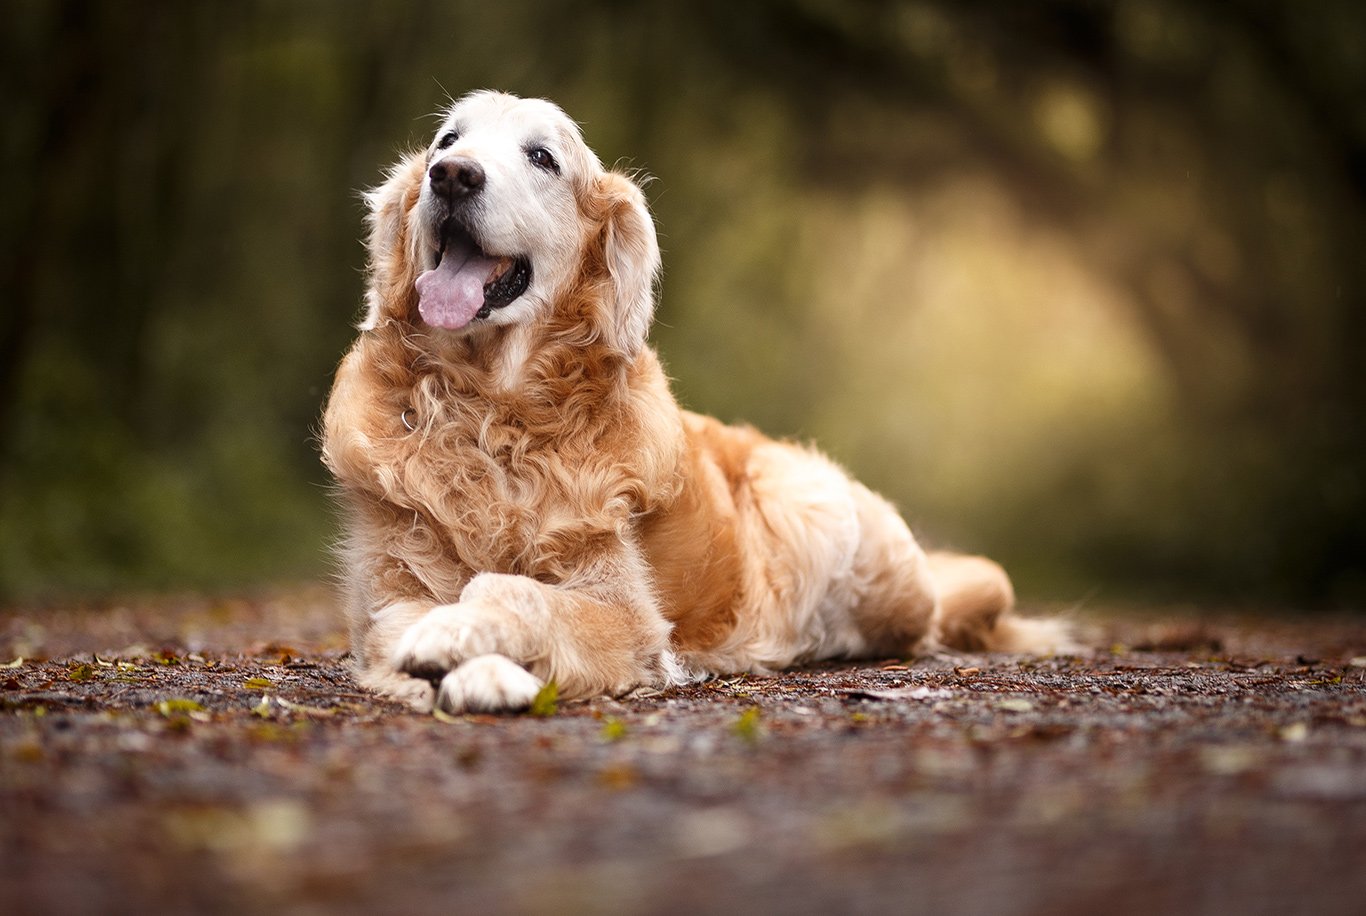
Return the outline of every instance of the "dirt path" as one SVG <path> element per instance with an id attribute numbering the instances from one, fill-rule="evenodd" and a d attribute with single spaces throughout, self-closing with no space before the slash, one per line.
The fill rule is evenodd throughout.
<path id="1" fill-rule="evenodd" d="M 158 601 L 111 609 L 0 614 L 0 665 L 0 701 L 0 909 L 7 913 L 128 912 L 441 912 L 1162 913 L 1366 913 L 1366 620 L 1087 621 L 1094 655 L 1040 660 L 986 656 L 830 665 L 769 678 L 740 677 L 648 697 L 561 705 L 554 716 L 436 718 L 412 714 L 361 693 L 347 673 L 327 594 L 308 590 L 247 601 Z"/>

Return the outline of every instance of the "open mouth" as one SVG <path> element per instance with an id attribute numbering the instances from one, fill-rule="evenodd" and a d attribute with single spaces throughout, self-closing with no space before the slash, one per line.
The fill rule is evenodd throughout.
<path id="1" fill-rule="evenodd" d="M 424 322 L 433 327 L 459 329 L 478 319 L 488 318 L 494 310 L 506 307 L 525 292 L 531 280 L 531 267 L 527 258 L 518 256 L 494 256 L 483 251 L 466 228 L 454 219 L 447 219 L 441 226 L 441 245 L 436 266 L 420 275 L 416 282 L 419 299 L 419 312 Z"/>

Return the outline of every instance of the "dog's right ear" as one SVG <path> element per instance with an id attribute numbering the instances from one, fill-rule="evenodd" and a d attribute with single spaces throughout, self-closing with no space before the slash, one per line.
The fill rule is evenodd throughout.
<path id="1" fill-rule="evenodd" d="M 424 152 L 413 152 L 406 155 L 390 169 L 383 184 L 365 193 L 364 199 L 369 209 L 369 280 L 366 296 L 366 316 L 359 326 L 360 330 L 373 330 L 384 316 L 402 317 L 411 313 L 420 261 L 416 229 L 416 205 L 426 170 L 426 158 Z"/>

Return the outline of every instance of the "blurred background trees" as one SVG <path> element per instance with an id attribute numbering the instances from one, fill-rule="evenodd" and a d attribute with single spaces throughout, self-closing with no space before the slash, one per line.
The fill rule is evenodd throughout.
<path id="1" fill-rule="evenodd" d="M 749 3 L 634 4 L 614 2 L 83 2 L 3 0 L 4 196 L 0 219 L 0 594 L 11 598 L 113 589 L 218 585 L 318 576 L 325 570 L 331 508 L 310 435 L 359 306 L 364 258 L 358 189 L 373 185 L 400 148 L 424 143 L 447 94 L 489 86 L 560 101 L 604 159 L 647 170 L 667 266 L 654 338 L 687 406 L 818 443 L 899 505 L 928 542 L 991 552 L 1013 569 L 1025 598 L 1145 597 L 1359 606 L 1366 594 L 1366 374 L 1361 370 L 1366 274 L 1366 11 L 1358 2 L 1188 2 L 771 0 Z"/>

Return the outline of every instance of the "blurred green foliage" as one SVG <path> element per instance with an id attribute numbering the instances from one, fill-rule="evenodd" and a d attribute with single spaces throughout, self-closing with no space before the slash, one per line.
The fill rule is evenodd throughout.
<path id="1" fill-rule="evenodd" d="M 311 433 L 335 362 L 352 336 L 363 276 L 361 189 L 374 184 L 399 149 L 424 142 L 447 95 L 487 86 L 560 101 L 605 160 L 645 169 L 667 262 L 655 339 L 688 406 L 818 443 L 897 502 L 927 541 L 994 553 L 1015 573 L 1025 597 L 1189 596 L 1358 606 L 1366 592 L 1366 373 L 1360 371 L 1366 291 L 1366 9 L 1353 2 L 1036 2 L 819 0 L 670 4 L 602 2 L 402 3 L 3 0 L 4 198 L 0 208 L 0 594 L 15 597 L 127 588 L 225 584 L 319 575 L 334 528 Z"/>

